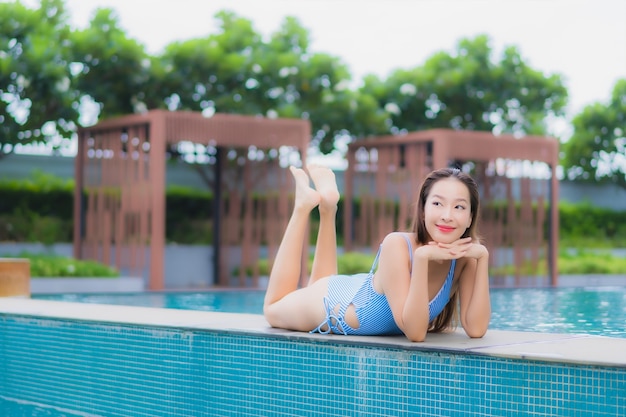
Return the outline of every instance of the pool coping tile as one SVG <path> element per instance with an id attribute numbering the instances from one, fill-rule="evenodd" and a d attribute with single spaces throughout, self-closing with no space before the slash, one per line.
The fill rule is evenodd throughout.
<path id="1" fill-rule="evenodd" d="M 78 303 L 24 298 L 0 298 L 0 315 L 35 316 L 41 318 L 104 322 L 108 323 L 234 333 L 314 342 L 377 347 L 417 351 L 425 351 L 500 357 L 521 360 L 530 360 L 626 368 L 626 339 L 580 334 L 569 334 L 489 330 L 483 338 L 468 338 L 460 328 L 452 332 L 437 334 L 428 334 L 426 340 L 420 343 L 411 342 L 403 336 L 351 336 L 314 334 L 271 328 L 262 315 L 184 310 L 144 307 Z"/>

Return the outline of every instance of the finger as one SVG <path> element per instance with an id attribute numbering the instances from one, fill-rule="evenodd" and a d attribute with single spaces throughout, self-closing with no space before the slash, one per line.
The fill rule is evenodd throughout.
<path id="1" fill-rule="evenodd" d="M 444 243 L 439 243 L 439 247 L 446 249 L 464 247 L 471 245 L 471 242 L 464 242 L 456 241 L 458 242 L 448 243 L 450 244 Z"/>

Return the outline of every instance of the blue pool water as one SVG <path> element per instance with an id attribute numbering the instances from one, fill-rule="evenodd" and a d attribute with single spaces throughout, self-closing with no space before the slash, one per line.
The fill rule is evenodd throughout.
<path id="1" fill-rule="evenodd" d="M 626 287 L 599 287 L 597 288 L 551 288 L 493 289 L 491 293 L 492 305 L 492 317 L 490 329 L 560 333 L 581 333 L 626 338 Z M 166 293 L 34 295 L 33 298 L 77 302 L 212 311 L 262 314 L 263 291 L 214 291 L 188 293 L 184 292 Z"/>

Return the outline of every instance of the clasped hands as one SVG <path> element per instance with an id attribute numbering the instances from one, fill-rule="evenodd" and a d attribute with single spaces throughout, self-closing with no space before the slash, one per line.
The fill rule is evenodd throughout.
<path id="1" fill-rule="evenodd" d="M 451 243 L 444 243 L 432 241 L 420 247 L 415 250 L 415 256 L 422 257 L 435 261 L 440 260 L 444 260 L 459 259 L 465 257 L 470 258 L 479 259 L 488 254 L 487 248 L 478 241 L 474 241 L 470 236 L 465 238 L 461 238 Z"/>

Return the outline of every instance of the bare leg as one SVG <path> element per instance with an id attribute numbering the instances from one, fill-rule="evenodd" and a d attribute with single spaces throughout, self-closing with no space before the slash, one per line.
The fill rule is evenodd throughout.
<path id="1" fill-rule="evenodd" d="M 337 274 L 337 252 L 336 229 L 336 220 L 337 204 L 340 196 L 337 187 L 335 176 L 332 170 L 319 166 L 308 166 L 309 174 L 320 196 L 320 200 L 318 208 L 320 213 L 320 223 L 311 273 L 308 285 L 313 284 L 317 279 Z"/>
<path id="2" fill-rule="evenodd" d="M 265 308 L 276 302 L 297 289 L 301 274 L 302 253 L 305 244 L 304 239 L 306 233 L 310 213 L 320 202 L 320 194 L 309 186 L 310 179 L 304 170 L 292 166 L 290 169 L 295 180 L 295 201 L 293 211 L 282 239 L 271 271 L 264 301 Z"/>

